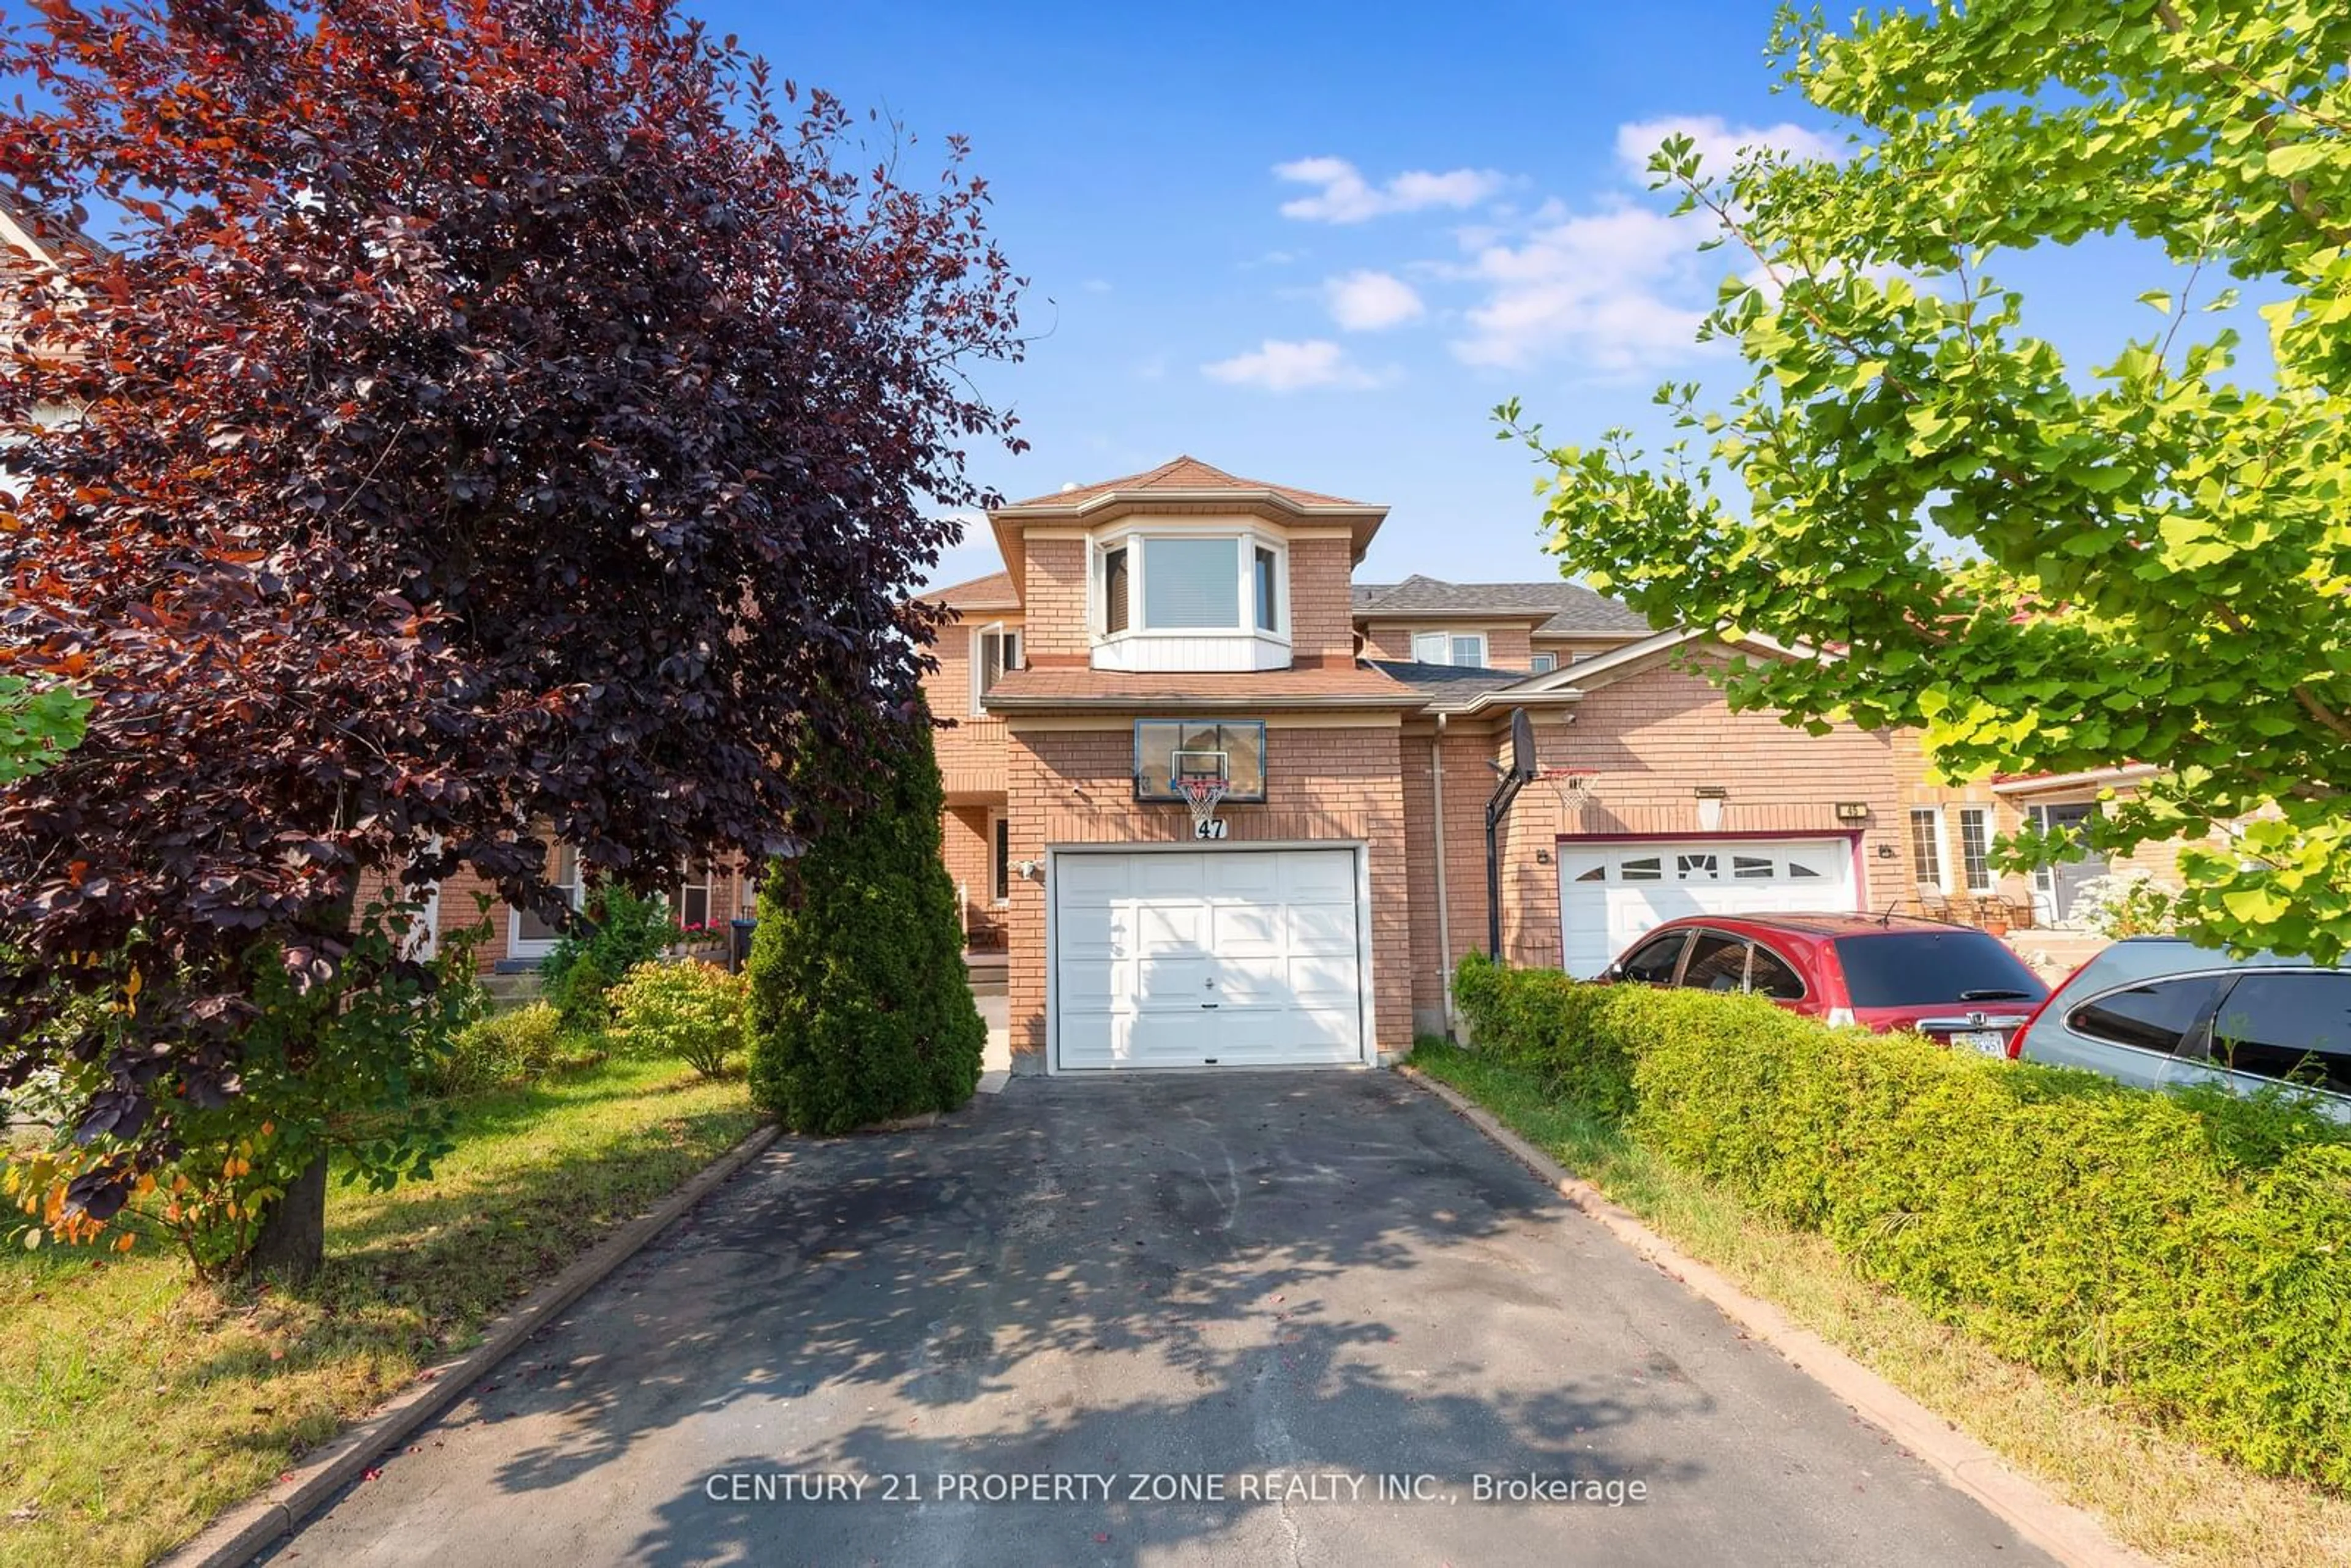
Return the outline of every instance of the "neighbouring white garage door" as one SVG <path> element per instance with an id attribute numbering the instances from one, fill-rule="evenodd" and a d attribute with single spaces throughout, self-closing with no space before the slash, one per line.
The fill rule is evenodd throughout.
<path id="1" fill-rule="evenodd" d="M 1858 898 L 1850 840 L 1714 841 L 1619 842 L 1584 847 L 1562 844 L 1559 853 L 1564 968 L 1571 976 L 1588 977 L 1598 975 L 1638 936 L 1667 920 L 1687 915 L 1854 911 Z"/>
<path id="2" fill-rule="evenodd" d="M 1064 1069 L 1302 1065 L 1359 1062 L 1364 1059 L 1363 976 L 1356 851 L 1249 849 L 1061 853 L 1050 873 L 1054 911 L 1054 998 L 1058 1064 Z"/>

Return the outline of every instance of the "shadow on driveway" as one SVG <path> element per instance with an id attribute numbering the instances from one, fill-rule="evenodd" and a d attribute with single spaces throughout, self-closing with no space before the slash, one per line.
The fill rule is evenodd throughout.
<path id="1" fill-rule="evenodd" d="M 279 1553 L 345 1563 L 1298 1562 L 2037 1562 L 2039 1555 L 1794 1371 L 1598 1229 L 1432 1099 L 1386 1073 L 1241 1073 L 1086 1082 L 1028 1079 L 932 1132 L 782 1144 L 596 1291 Z M 1479 1476 L 1575 1484 L 1599 1492 L 1578 1501 L 1476 1500 Z M 1042 1474 L 1082 1493 L 1056 1500 L 982 1501 L 978 1491 Z M 857 1500 L 807 1501 L 791 1488 L 858 1483 Z M 1190 1499 L 1135 1500 L 1137 1477 Z"/>

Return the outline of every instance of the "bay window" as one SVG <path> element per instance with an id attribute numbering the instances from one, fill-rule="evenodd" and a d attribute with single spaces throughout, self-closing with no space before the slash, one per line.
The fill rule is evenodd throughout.
<path id="1" fill-rule="evenodd" d="M 1109 639 L 1134 633 L 1286 637 L 1286 549 L 1253 533 L 1135 533 L 1098 544 L 1094 551 L 1091 596 L 1096 636 Z"/>

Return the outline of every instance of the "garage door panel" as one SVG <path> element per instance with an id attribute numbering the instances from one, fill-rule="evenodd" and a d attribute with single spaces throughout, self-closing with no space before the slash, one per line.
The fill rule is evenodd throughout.
<path id="1" fill-rule="evenodd" d="M 1113 1067 L 1127 1054 L 1124 1042 L 1130 1020 L 1123 1015 L 1101 1009 L 1064 1006 L 1060 1012 L 1060 1051 L 1062 1064 L 1067 1067 Z"/>
<path id="2" fill-rule="evenodd" d="M 1138 900 L 1133 913 L 1138 955 L 1154 956 L 1171 952 L 1208 952 L 1208 909 L 1197 902 L 1147 903 Z"/>
<path id="3" fill-rule="evenodd" d="M 1212 910 L 1213 934 L 1207 945 L 1217 955 L 1227 959 L 1280 956 L 1283 950 L 1282 913 L 1279 907 L 1219 903 Z"/>
<path id="4" fill-rule="evenodd" d="M 1343 904 L 1353 909 L 1358 894 L 1353 856 L 1319 852 L 1283 852 L 1279 857 L 1282 898 L 1292 904 L 1313 902 Z"/>
<path id="5" fill-rule="evenodd" d="M 1217 1001 L 1217 963 L 1211 956 L 1201 956 L 1149 957 L 1138 960 L 1135 966 L 1138 977 L 1134 994 L 1135 1004 L 1147 1010 L 1177 1008 L 1198 1009 L 1204 1001 Z"/>
<path id="6" fill-rule="evenodd" d="M 1126 857 L 1130 864 L 1128 886 L 1137 900 L 1159 900 L 1174 898 L 1197 899 L 1207 895 L 1206 855 L 1198 853 L 1143 853 Z"/>
<path id="7" fill-rule="evenodd" d="M 1353 904 L 1298 904 L 1289 908 L 1289 951 L 1294 954 L 1344 954 L 1352 956 L 1357 952 L 1356 911 Z"/>
<path id="8" fill-rule="evenodd" d="M 1301 1006 L 1312 1007 L 1355 1006 L 1363 982 L 1357 955 L 1352 954 L 1293 956 L 1288 962 L 1287 986 Z"/>
<path id="9" fill-rule="evenodd" d="M 1059 1066 L 1100 1069 L 1221 1065 L 1305 1065 L 1361 1061 L 1363 1048 L 1363 979 L 1356 850 L 1063 852 L 1055 862 L 1053 984 Z"/>
<path id="10" fill-rule="evenodd" d="M 1700 839 L 1562 849 L 1559 856 L 1562 956 L 1567 972 L 1584 978 L 1597 974 L 1642 936 L 1667 920 L 1696 915 L 1854 910 L 1859 904 L 1850 846 L 1846 840 L 1734 841 Z"/>
<path id="11" fill-rule="evenodd" d="M 1128 862 L 1121 857 L 1067 857 L 1056 868 L 1056 896 L 1063 912 L 1102 904 L 1126 894 L 1128 886 Z"/>

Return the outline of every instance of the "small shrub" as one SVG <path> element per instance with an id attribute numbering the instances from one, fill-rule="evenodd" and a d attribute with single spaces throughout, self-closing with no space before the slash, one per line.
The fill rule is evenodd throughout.
<path id="1" fill-rule="evenodd" d="M 607 992 L 635 967 L 653 959 L 680 938 L 665 900 L 656 896 L 640 896 L 616 884 L 600 884 L 590 896 L 580 930 L 565 933 L 540 967 L 546 999 L 556 1008 L 568 1030 L 588 1033 L 601 1031 L 612 1019 Z"/>
<path id="2" fill-rule="evenodd" d="M 564 1036 L 560 1016 L 555 1008 L 541 1000 L 513 1011 L 489 1014 L 469 1023 L 451 1035 L 444 1051 L 425 1075 L 428 1092 L 445 1097 L 479 1093 L 538 1080 L 557 1071 L 570 1044 Z"/>
<path id="3" fill-rule="evenodd" d="M 2347 1134 L 2283 1092 L 2239 1099 L 2216 1088 L 2153 1094 L 2077 1071 L 1952 1052 L 1919 1037 L 1829 1028 L 1752 997 L 1566 982 L 1554 972 L 1510 970 L 1473 959 L 1463 963 L 1456 992 L 1480 1049 L 1543 1071 L 1564 1094 L 1594 1092 L 1604 1107 L 1629 1104 L 1633 1134 L 1651 1150 L 1785 1223 L 1817 1231 L 1896 1291 L 2009 1357 L 2115 1390 L 2119 1399 L 2228 1457 L 2263 1471 L 2351 1488 L 2351 1174 Z"/>
<path id="4" fill-rule="evenodd" d="M 743 977 L 711 964 L 688 960 L 680 962 L 647 962 L 633 967 L 608 995 L 615 1015 L 611 1035 L 620 1049 L 632 1053 L 674 1057 L 707 1077 L 720 1077 L 745 1045 L 746 986 Z"/>
<path id="5" fill-rule="evenodd" d="M 2087 879 L 2076 891 L 2072 906 L 2073 917 L 2095 934 L 2115 941 L 2137 936 L 2171 934 L 2176 928 L 2178 890 L 2139 871 Z"/>

